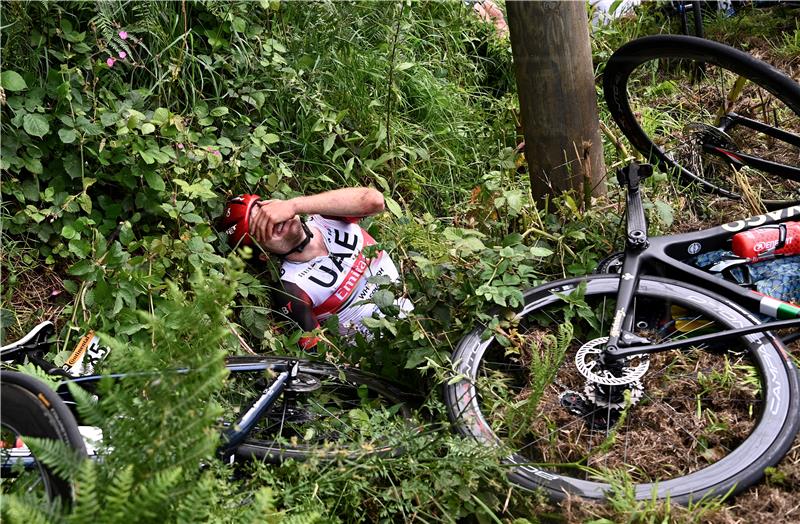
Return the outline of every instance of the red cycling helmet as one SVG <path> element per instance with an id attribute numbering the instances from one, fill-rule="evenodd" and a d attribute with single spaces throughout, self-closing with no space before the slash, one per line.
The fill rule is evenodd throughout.
<path id="1" fill-rule="evenodd" d="M 260 195 L 250 194 L 245 194 L 230 199 L 226 204 L 223 215 L 220 220 L 220 226 L 228 236 L 228 243 L 232 248 L 238 245 L 245 246 L 253 246 L 253 241 L 249 233 L 249 219 L 253 207 L 260 199 Z"/>

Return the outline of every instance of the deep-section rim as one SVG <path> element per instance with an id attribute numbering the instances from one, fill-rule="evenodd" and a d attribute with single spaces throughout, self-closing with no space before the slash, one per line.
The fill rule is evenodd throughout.
<path id="1" fill-rule="evenodd" d="M 742 490 L 762 477 L 764 468 L 776 464 L 788 450 L 798 429 L 798 383 L 794 368 L 782 350 L 779 342 L 769 333 L 759 333 L 745 338 L 758 348 L 757 356 L 762 370 L 768 369 L 773 377 L 764 377 L 776 383 L 768 388 L 764 403 L 776 411 L 763 416 L 746 440 L 726 457 L 712 465 L 687 475 L 655 484 L 636 484 L 636 499 L 667 498 L 678 503 L 687 503 L 707 495 L 721 495 Z M 484 327 L 478 327 L 462 340 L 453 355 L 454 373 L 467 377 L 445 387 L 445 401 L 452 421 L 459 432 L 490 445 L 501 445 L 500 440 L 490 428 L 480 409 L 474 383 L 481 358 L 493 339 L 481 340 Z M 655 277 L 643 277 L 637 294 L 693 303 L 699 309 L 705 304 L 730 318 L 716 317 L 729 325 L 753 323 L 753 318 L 744 310 L 720 297 L 694 286 Z M 605 483 L 574 479 L 532 467 L 515 466 L 508 476 L 513 482 L 530 489 L 544 488 L 554 499 L 562 499 L 569 493 L 591 499 L 602 500 L 610 486 Z M 568 292 L 583 282 L 587 283 L 586 293 L 615 294 L 620 277 L 613 275 L 593 275 L 554 282 L 525 292 L 525 308 L 517 315 L 524 315 L 532 310 L 558 300 L 551 291 Z M 526 459 L 513 453 L 505 460 L 510 464 L 522 464 Z M 756 442 L 763 437 L 771 444 L 763 449 Z M 724 476 L 723 471 L 736 469 Z"/>
<path id="2" fill-rule="evenodd" d="M 678 35 L 656 35 L 639 38 L 620 47 L 608 60 L 603 75 L 604 96 L 613 118 L 623 133 L 637 150 L 650 160 L 655 162 L 665 171 L 678 170 L 680 178 L 689 183 L 698 183 L 704 190 L 730 198 L 740 199 L 741 196 L 719 187 L 696 175 L 668 157 L 646 134 L 633 114 L 628 96 L 627 83 L 632 72 L 646 62 L 660 58 L 685 58 L 711 63 L 746 77 L 768 91 L 800 116 L 800 86 L 791 78 L 771 65 L 735 48 L 716 42 L 697 37 Z M 764 199 L 764 203 L 769 207 L 794 205 L 800 202 L 800 196 L 793 200 Z"/>

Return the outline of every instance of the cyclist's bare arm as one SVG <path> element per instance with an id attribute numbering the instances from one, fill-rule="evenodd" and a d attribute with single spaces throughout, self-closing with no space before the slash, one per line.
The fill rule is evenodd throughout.
<path id="1" fill-rule="evenodd" d="M 282 281 L 283 290 L 275 293 L 274 300 L 276 309 L 293 321 L 304 331 L 309 332 L 319 327 L 319 323 L 312 309 L 313 305 L 311 299 L 300 287 L 293 283 Z M 312 350 L 316 345 L 318 341 L 317 337 L 303 337 L 298 342 L 301 348 L 307 350 Z"/>
<path id="2" fill-rule="evenodd" d="M 339 217 L 365 217 L 379 213 L 384 210 L 384 199 L 382 194 L 373 188 L 361 187 L 352 187 L 333 190 L 313 195 L 302 196 L 286 200 L 266 200 L 258 203 L 253 209 L 250 219 L 250 233 L 257 238 L 269 238 L 277 225 L 291 219 L 298 214 L 316 214 Z"/>

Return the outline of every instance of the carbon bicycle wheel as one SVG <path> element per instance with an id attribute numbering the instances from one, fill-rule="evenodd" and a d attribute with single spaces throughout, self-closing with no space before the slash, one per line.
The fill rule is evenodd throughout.
<path id="1" fill-rule="evenodd" d="M 713 348 L 693 347 L 630 360 L 618 374 L 607 374 L 598 359 L 614 317 L 619 276 L 596 275 L 553 282 L 526 292 L 524 309 L 494 327 L 486 339 L 483 328 L 476 329 L 463 339 L 452 356 L 455 375 L 463 378 L 445 387 L 445 400 L 451 420 L 459 432 L 483 443 L 507 448 L 511 482 L 559 499 L 571 494 L 600 501 L 609 491 L 623 486 L 631 488 L 637 499 L 666 498 L 678 503 L 740 491 L 762 477 L 764 468 L 776 464 L 788 450 L 798 429 L 798 386 L 796 372 L 779 342 L 769 333 L 750 335 Z M 650 277 L 641 279 L 631 312 L 636 335 L 654 342 L 755 323 L 754 319 L 730 303 L 697 287 Z"/>
<path id="2" fill-rule="evenodd" d="M 394 454 L 400 451 L 403 436 L 408 434 L 410 427 L 412 395 L 376 376 L 347 367 L 339 367 L 325 363 L 301 361 L 298 376 L 235 452 L 238 458 L 253 458 L 270 462 L 278 462 L 288 459 L 303 460 L 314 457 L 324 460 L 361 457 L 378 454 Z M 229 401 L 243 409 L 269 384 L 269 376 L 286 369 L 289 360 L 279 357 L 231 357 L 226 363 L 230 372 Z M 253 371 L 253 365 L 263 367 Z"/>
<path id="3" fill-rule="evenodd" d="M 66 479 L 60 477 L 49 467 L 39 462 L 25 443 L 25 437 L 33 437 L 58 440 L 67 443 L 80 457 L 86 457 L 84 443 L 73 415 L 62 401 L 47 385 L 29 376 L 11 371 L 2 371 L 0 381 L 0 463 L 2 474 L 1 486 L 3 495 L 16 494 L 48 500 L 59 498 L 68 502 L 72 496 L 72 488 Z"/>
<path id="4" fill-rule="evenodd" d="M 628 43 L 615 52 L 606 64 L 603 81 L 605 98 L 614 120 L 634 147 L 664 171 L 677 174 L 684 183 L 699 185 L 703 190 L 732 198 L 757 196 L 769 208 L 781 207 L 800 202 L 800 178 L 796 170 L 793 175 L 778 175 L 776 169 L 800 168 L 800 86 L 798 82 L 748 54 L 717 42 L 686 36 L 662 35 L 641 38 Z M 761 124 L 794 134 L 794 138 L 788 141 L 769 136 L 752 127 Z M 750 155 L 785 167 L 768 166 L 757 168 L 736 163 L 742 155 Z M 728 117 L 733 113 L 745 117 L 756 124 L 734 124 Z"/>

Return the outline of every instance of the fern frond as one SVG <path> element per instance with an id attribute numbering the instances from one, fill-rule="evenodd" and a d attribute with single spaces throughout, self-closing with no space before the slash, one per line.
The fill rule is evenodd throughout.
<path id="1" fill-rule="evenodd" d="M 26 437 L 24 440 L 26 445 L 30 448 L 34 456 L 41 462 L 46 465 L 56 474 L 64 479 L 71 480 L 75 475 L 79 469 L 83 461 L 76 451 L 68 444 L 60 440 L 32 437 Z"/>
<path id="2" fill-rule="evenodd" d="M 174 489 L 178 484 L 182 475 L 182 468 L 178 467 L 174 467 L 159 472 L 153 477 L 138 485 L 134 492 L 130 495 L 131 499 L 136 501 L 136 505 L 139 510 L 141 519 L 146 521 L 150 519 L 156 519 L 160 517 L 162 507 L 174 496 Z"/>
<path id="3" fill-rule="evenodd" d="M 68 382 L 68 388 L 71 395 L 76 402 L 78 412 L 81 416 L 81 420 L 88 425 L 103 427 L 106 417 L 99 405 L 95 397 L 73 382 Z"/>
<path id="4" fill-rule="evenodd" d="M 276 514 L 274 496 L 273 491 L 268 488 L 261 488 L 255 494 L 251 502 L 242 513 L 236 516 L 236 522 L 241 523 L 259 524 L 265 522 L 271 522 L 278 521 L 282 513 Z"/>
<path id="5" fill-rule="evenodd" d="M 71 513 L 68 521 L 72 523 L 79 524 L 95 521 L 95 517 L 100 514 L 102 507 L 101 505 L 102 493 L 105 487 L 105 483 L 99 480 L 98 470 L 99 466 L 95 462 L 86 460 L 81 466 L 73 482 L 74 490 L 74 499 Z"/>
<path id="6" fill-rule="evenodd" d="M 175 508 L 175 521 L 179 524 L 193 524 L 199 522 L 208 522 L 213 521 L 213 512 L 214 508 L 218 507 L 219 499 L 218 493 L 219 489 L 219 485 L 216 479 L 208 475 L 204 475 L 180 500 L 177 508 Z"/>
<path id="7" fill-rule="evenodd" d="M 323 521 L 322 516 L 319 512 L 314 511 L 311 511 L 300 514 L 296 514 L 283 518 L 281 521 L 282 524 L 314 524 Z"/>
<path id="8" fill-rule="evenodd" d="M 118 472 L 110 482 L 107 490 L 103 499 L 103 509 L 107 521 L 112 522 L 122 522 L 129 518 L 130 514 L 135 511 L 136 499 L 130 495 L 134 484 L 134 474 L 133 465 L 128 465 Z"/>
<path id="9" fill-rule="evenodd" d="M 55 524 L 64 522 L 61 512 L 60 505 L 55 504 L 49 505 L 42 505 L 42 501 L 35 497 L 19 496 L 15 494 L 5 494 L 2 499 L 2 509 L 1 513 L 3 522 L 11 524 Z"/>

